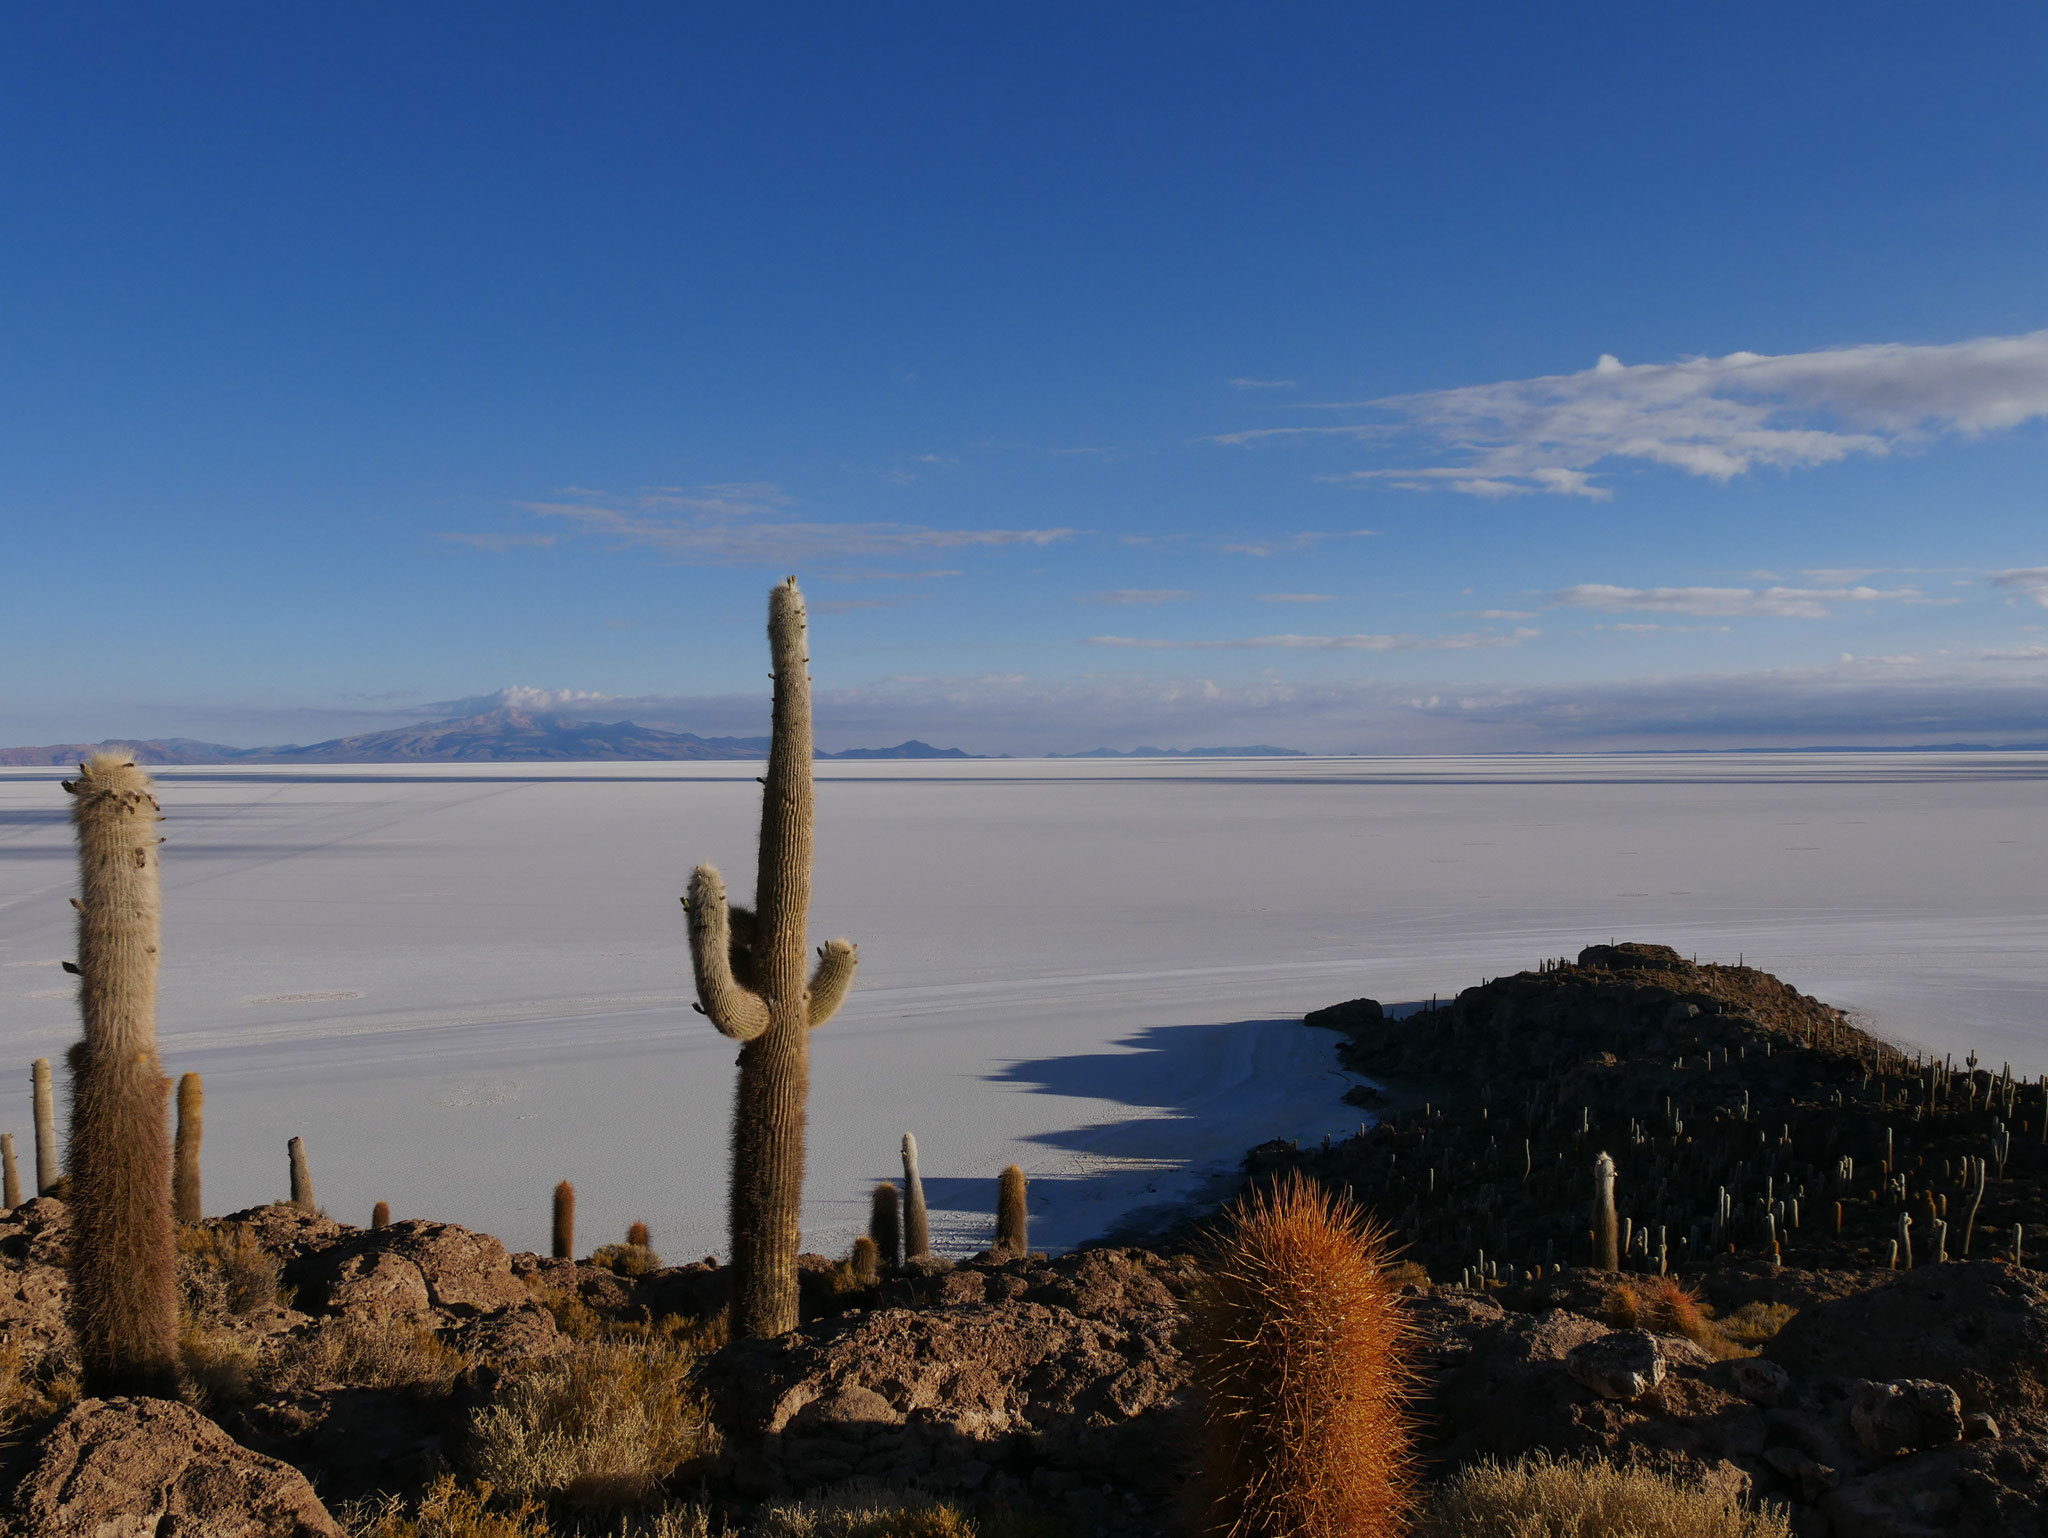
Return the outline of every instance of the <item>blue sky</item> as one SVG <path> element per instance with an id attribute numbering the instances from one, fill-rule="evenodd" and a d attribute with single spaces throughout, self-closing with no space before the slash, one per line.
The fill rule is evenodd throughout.
<path id="1" fill-rule="evenodd" d="M 766 588 L 794 570 L 812 598 L 821 737 L 832 747 L 921 736 L 988 752 L 1263 741 L 1341 751 L 2048 740 L 2048 117 L 2038 104 L 2048 16 L 2039 6 L 1777 6 L 1093 7 L 219 6 L 12 8 L 0 16 L 0 549 L 0 741 L 181 734 L 246 744 L 327 738 L 501 697 L 712 732 L 762 729 Z"/>

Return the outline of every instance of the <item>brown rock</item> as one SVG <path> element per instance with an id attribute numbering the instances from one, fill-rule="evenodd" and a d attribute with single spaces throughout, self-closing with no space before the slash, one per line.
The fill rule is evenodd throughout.
<path id="1" fill-rule="evenodd" d="M 1884 1457 L 1961 1441 L 1964 1429 L 1959 1396 L 1947 1385 L 1929 1380 L 1908 1379 L 1879 1382 L 1863 1380 L 1850 1384 L 1850 1422 L 1861 1445 L 1869 1452 Z"/>
<path id="2" fill-rule="evenodd" d="M 151 1399 L 82 1400 L 49 1425 L 19 1459 L 23 1469 L 7 1512 L 17 1530 L 30 1534 L 75 1534 L 106 1538 L 344 1538 L 303 1475 L 288 1466 L 245 1449 L 217 1427 L 182 1404 Z"/>
<path id="3" fill-rule="evenodd" d="M 1667 1368 L 1653 1335 L 1643 1330 L 1618 1330 L 1573 1348 L 1566 1357 L 1567 1370 L 1575 1380 L 1607 1399 L 1628 1401 L 1638 1399 L 1662 1382 Z"/>

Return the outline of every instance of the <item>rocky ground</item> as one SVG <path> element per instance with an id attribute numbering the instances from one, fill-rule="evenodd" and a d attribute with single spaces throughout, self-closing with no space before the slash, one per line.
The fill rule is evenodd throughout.
<path id="1" fill-rule="evenodd" d="M 1247 1179 L 1299 1164 L 1375 1206 L 1410 1246 L 1403 1286 L 1416 1340 L 1426 1474 L 1541 1449 L 1662 1465 L 1788 1506 L 1801 1535 L 2048 1534 L 2048 1276 L 2011 1262 L 2015 1227 L 2041 1223 L 2041 1092 L 1988 1073 L 1915 1065 L 1760 972 L 1692 965 L 1656 948 L 1601 948 L 1570 964 L 1493 982 L 1421 1017 L 1389 1022 L 1362 1002 L 1329 1013 L 1350 1063 L 1386 1087 L 1387 1124 L 1329 1149 L 1256 1149 Z M 279 1205 L 212 1220 L 185 1232 L 188 1402 L 74 1400 L 63 1319 L 66 1209 L 41 1198 L 0 1216 L 0 1532 L 301 1535 L 370 1530 L 380 1494 L 417 1501 L 447 1469 L 466 1480 L 506 1468 L 502 1430 L 543 1380 L 595 1361 L 609 1383 L 629 1358 L 696 1385 L 661 1425 L 675 1460 L 651 1488 L 612 1468 L 567 1478 L 551 1504 L 619 1533 L 606 1500 L 688 1500 L 716 1524 L 745 1522 L 765 1501 L 833 1489 L 920 1490 L 1029 1519 L 1024 1530 L 1084 1537 L 1178 1531 L 1192 1414 L 1179 1336 L 1200 1253 L 1104 1248 L 1051 1259 L 984 1256 L 863 1286 L 845 1264 L 805 1257 L 805 1324 L 778 1342 L 721 1342 L 722 1272 L 625 1255 L 606 1267 L 508 1253 L 491 1237 L 424 1221 L 368 1232 Z M 1623 1275 L 1589 1270 L 1583 1246 L 1590 1159 L 1604 1148 L 1617 1158 L 1632 1247 Z M 1962 1159 L 1996 1155 L 1997 1122 L 2010 1134 L 1961 1254 Z M 1947 1222 L 1947 1263 L 1888 1266 L 1901 1212 L 1919 1236 Z"/>

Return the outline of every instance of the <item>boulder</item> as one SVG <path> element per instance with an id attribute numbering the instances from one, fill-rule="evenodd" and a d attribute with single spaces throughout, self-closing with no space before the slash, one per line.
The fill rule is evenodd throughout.
<path id="1" fill-rule="evenodd" d="M 35 1534 L 75 1534 L 111 1538 L 343 1538 L 343 1531 L 325 1510 L 307 1479 L 294 1468 L 243 1448 L 211 1422 L 179 1403 L 143 1398 L 80 1401 L 50 1424 L 17 1458 L 20 1474 L 7 1509 L 7 1530 Z"/>
<path id="2" fill-rule="evenodd" d="M 1850 1421 L 1859 1442 L 1866 1451 L 1883 1458 L 1961 1441 L 1964 1428 L 1959 1395 L 1946 1384 L 1922 1379 L 1879 1381 L 1860 1380 L 1849 1385 Z"/>
<path id="3" fill-rule="evenodd" d="M 1345 1031 L 1381 1023 L 1384 1019 L 1383 1008 L 1379 1001 L 1369 998 L 1358 998 L 1329 1006 L 1310 1012 L 1304 1016 L 1304 1024 L 1311 1027 Z"/>
<path id="4" fill-rule="evenodd" d="M 454 1225 L 408 1219 L 381 1230 L 338 1232 L 327 1244 L 301 1246 L 283 1270 L 286 1282 L 298 1290 L 300 1306 L 312 1312 L 408 1315 L 435 1309 L 463 1318 L 529 1304 L 532 1294 L 513 1274 L 510 1257 L 499 1239 Z"/>
<path id="5" fill-rule="evenodd" d="M 1667 1365 L 1654 1336 L 1643 1330 L 1617 1330 L 1573 1348 L 1566 1357 L 1566 1369 L 1575 1380 L 1607 1399 L 1626 1401 L 1638 1400 L 1663 1381 Z"/>

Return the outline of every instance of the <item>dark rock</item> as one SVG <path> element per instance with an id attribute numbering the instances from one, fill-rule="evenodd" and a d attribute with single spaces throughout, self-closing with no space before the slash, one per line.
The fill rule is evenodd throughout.
<path id="1" fill-rule="evenodd" d="M 1626 1401 L 1640 1398 L 1663 1381 L 1667 1366 L 1654 1337 L 1645 1330 L 1616 1331 L 1574 1347 L 1566 1356 L 1566 1369 L 1575 1380 L 1605 1398 Z"/>
<path id="2" fill-rule="evenodd" d="M 1948 1385 L 1924 1379 L 1906 1379 L 1881 1382 L 1862 1380 L 1850 1384 L 1850 1422 L 1864 1450 L 1880 1456 L 1889 1456 L 1960 1441 L 1964 1433 L 1959 1396 Z"/>
<path id="3" fill-rule="evenodd" d="M 1385 1018 L 1382 1006 L 1378 1001 L 1370 998 L 1358 998 L 1313 1011 L 1304 1016 L 1304 1024 L 1311 1027 L 1345 1031 L 1382 1022 Z"/>

